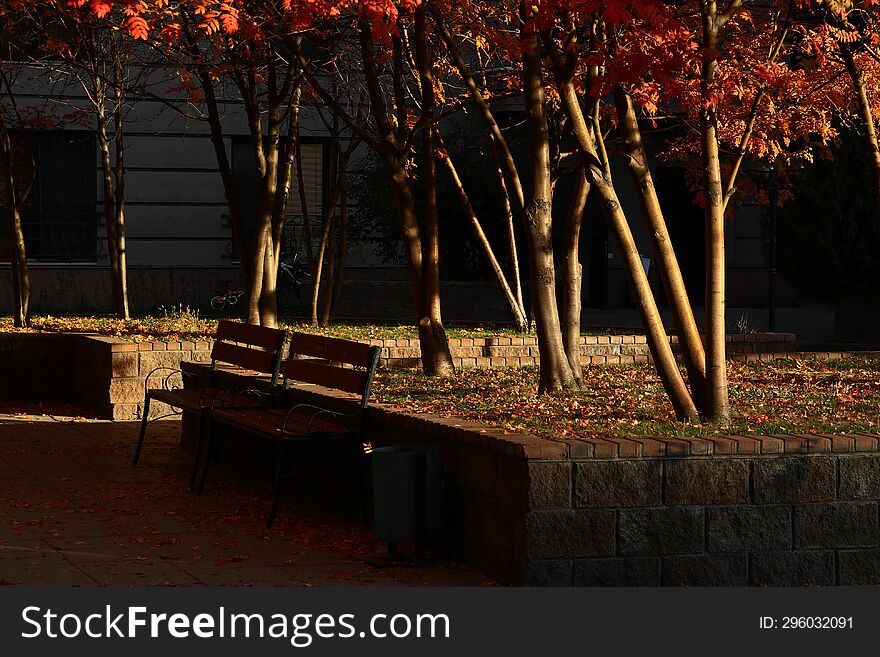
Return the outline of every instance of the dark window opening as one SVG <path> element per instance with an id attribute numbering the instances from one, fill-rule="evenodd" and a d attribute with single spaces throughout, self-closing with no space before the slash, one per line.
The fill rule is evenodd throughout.
<path id="1" fill-rule="evenodd" d="M 242 225 L 248 249 L 252 249 L 256 234 L 259 193 L 255 154 L 250 136 L 232 136 L 232 167 L 240 204 Z M 325 140 L 303 139 L 300 146 L 302 157 L 302 169 L 310 232 L 313 240 L 320 237 L 325 203 L 325 160 L 324 156 Z M 305 251 L 301 200 L 299 192 L 296 167 L 301 165 L 295 160 L 286 208 L 282 251 L 286 254 Z M 230 254 L 233 259 L 239 258 L 235 236 L 231 238 Z M 281 152 L 285 146 L 282 138 Z"/>
<path id="2" fill-rule="evenodd" d="M 40 262 L 96 262 L 98 217 L 97 208 L 97 169 L 95 136 L 91 133 L 66 131 L 17 132 L 13 136 L 17 174 L 15 180 L 18 193 L 27 189 L 33 171 L 32 187 L 21 208 L 21 218 L 28 260 Z M 5 218 L 0 224 L 0 252 L 5 261 L 9 256 L 9 228 L 5 216 L 5 193 L 0 193 L 0 205 Z"/>

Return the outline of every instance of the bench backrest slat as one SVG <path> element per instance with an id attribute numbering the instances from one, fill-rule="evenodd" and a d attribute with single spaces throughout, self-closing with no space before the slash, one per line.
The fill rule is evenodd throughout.
<path id="1" fill-rule="evenodd" d="M 366 409 L 381 349 L 377 347 L 342 339 L 299 333 L 290 333 L 289 357 L 282 364 L 282 375 L 287 379 L 303 383 L 309 383 L 354 394 L 361 395 L 360 407 Z"/>
<path id="2" fill-rule="evenodd" d="M 279 329 L 270 328 L 226 320 L 219 320 L 217 329 L 216 340 L 242 343 L 270 351 L 276 351 L 282 348 L 285 337 L 285 332 Z"/>
<path id="3" fill-rule="evenodd" d="M 282 371 L 284 376 L 289 379 L 301 382 L 314 384 L 359 395 L 363 394 L 367 381 L 367 372 L 351 369 L 347 369 L 328 364 L 322 361 L 306 359 L 288 359 L 282 365 Z"/>
<path id="4" fill-rule="evenodd" d="M 215 342 L 212 357 L 219 362 L 231 364 L 246 369 L 268 374 L 274 373 L 276 364 L 277 354 L 271 351 L 258 350 L 226 342 Z"/>
<path id="5" fill-rule="evenodd" d="M 368 345 L 343 339 L 293 332 L 290 336 L 290 346 L 289 353 L 348 364 L 353 366 L 368 368 L 372 355 L 372 347 Z"/>
<path id="6" fill-rule="evenodd" d="M 277 385 L 283 348 L 286 338 L 286 332 L 282 330 L 252 325 L 226 320 L 219 320 L 212 352 L 212 371 L 216 370 L 217 363 L 224 363 L 271 375 L 271 385 L 273 389 Z"/>

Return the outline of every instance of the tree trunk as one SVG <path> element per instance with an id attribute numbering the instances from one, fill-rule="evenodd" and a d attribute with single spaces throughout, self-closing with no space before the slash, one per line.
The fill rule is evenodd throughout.
<path id="1" fill-rule="evenodd" d="M 702 69 L 703 102 L 700 111 L 701 153 L 703 169 L 703 186 L 706 226 L 706 309 L 705 316 L 706 338 L 706 414 L 709 420 L 723 425 L 729 423 L 730 418 L 727 382 L 726 353 L 724 205 L 717 128 L 717 115 L 715 105 L 709 102 L 709 88 L 717 69 L 717 60 L 705 60 Z M 708 52 L 716 51 L 718 43 L 718 30 L 715 2 L 703 3 L 703 49 Z"/>
<path id="2" fill-rule="evenodd" d="M 114 177 L 119 181 L 119 167 L 120 154 L 117 150 L 116 157 L 117 164 L 114 168 L 111 158 L 110 139 L 107 127 L 107 117 L 103 107 L 97 107 L 96 118 L 99 149 L 101 153 L 101 174 L 103 187 L 104 209 L 110 267 L 110 273 L 114 310 L 117 317 L 125 320 L 129 317 L 124 265 L 124 234 L 120 236 L 120 219 L 124 210 L 117 204 L 117 192 Z M 95 89 L 97 99 L 102 97 L 103 89 Z M 118 149 L 120 145 L 116 139 Z"/>
<path id="3" fill-rule="evenodd" d="M 116 311 L 117 315 L 125 319 L 130 318 L 127 282 L 127 262 L 125 220 L 125 187 L 123 109 L 125 101 L 124 92 L 124 75 L 119 44 L 115 41 L 113 46 L 116 50 L 113 54 L 114 59 L 113 66 L 114 92 L 113 98 L 115 159 L 113 173 L 114 178 L 115 230 L 115 239 L 114 246 L 116 253 L 117 270 L 113 271 L 114 284 L 119 301 Z"/>
<path id="4" fill-rule="evenodd" d="M 436 165 L 434 157 L 435 101 L 432 73 L 432 63 L 427 41 L 426 9 L 423 5 L 415 11 L 415 44 L 421 94 L 421 107 L 424 124 L 422 131 L 422 151 L 420 180 L 423 186 L 425 202 L 424 217 L 423 261 L 424 311 L 419 321 L 420 344 L 430 343 L 433 360 L 430 370 L 434 376 L 453 376 L 454 368 L 442 320 L 440 292 L 439 251 L 439 228 L 437 204 Z M 426 357 L 423 351 L 423 366 Z"/>
<path id="5" fill-rule="evenodd" d="M 600 141 L 602 133 L 596 132 L 595 139 L 586 124 L 574 87 L 564 81 L 558 81 L 557 85 L 561 100 L 580 150 L 588 162 L 587 170 L 593 190 L 600 198 L 604 214 L 616 238 L 633 295 L 639 309 L 649 346 L 659 375 L 678 418 L 683 420 L 698 421 L 698 413 L 682 377 L 673 353 L 626 217 L 623 212 L 613 184 L 607 160 L 603 155 Z"/>
<path id="6" fill-rule="evenodd" d="M 580 361 L 580 352 L 582 272 L 582 266 L 579 260 L 579 251 L 580 233 L 583 215 L 590 188 L 589 182 L 582 167 L 577 171 L 577 186 L 571 202 L 565 226 L 563 250 L 564 255 L 563 278 L 563 338 L 566 354 L 572 371 L 579 385 L 581 384 L 583 375 Z"/>
<path id="7" fill-rule="evenodd" d="M 880 220 L 880 149 L 867 86 L 863 77 L 855 61 L 851 46 L 847 44 L 841 44 L 841 50 L 846 68 L 856 93 L 860 116 L 866 132 L 865 137 L 872 174 L 875 218 Z"/>
<path id="8" fill-rule="evenodd" d="M 442 158 L 452 179 L 453 185 L 458 193 L 479 242 L 495 274 L 503 293 L 515 325 L 522 332 L 527 331 L 527 321 L 520 302 L 517 301 L 500 264 L 478 218 L 452 160 L 451 156 L 446 149 L 438 130 L 437 134 L 438 144 L 444 152 Z"/>
<path id="9" fill-rule="evenodd" d="M 530 329 L 523 299 L 521 276 L 516 240 L 514 218 L 509 193 L 505 179 L 495 137 L 489 133 L 490 147 L 493 158 L 495 174 L 500 188 L 507 229 L 507 244 L 511 262 L 511 273 L 513 284 L 513 296 L 516 308 L 514 318 L 518 329 L 522 332 L 526 332 Z M 522 317 L 521 324 L 517 317 Z"/>
<path id="10" fill-rule="evenodd" d="M 315 258 L 313 250 L 308 202 L 305 191 L 304 178 L 302 170 L 302 158 L 300 128 L 299 114 L 298 112 L 295 127 L 295 140 L 296 178 L 302 216 L 303 234 L 307 259 L 307 264 L 314 280 L 316 276 Z"/>
<path id="11" fill-rule="evenodd" d="M 324 320 L 325 325 L 330 323 L 335 314 L 337 304 L 341 294 L 348 246 L 347 220 L 348 214 L 348 201 L 346 172 L 342 171 L 339 183 L 340 189 L 340 208 L 338 248 L 336 268 L 332 293 L 328 295 Z"/>
<path id="12" fill-rule="evenodd" d="M 566 353 L 559 319 L 555 287 L 556 281 L 552 237 L 552 193 L 550 148 L 537 21 L 537 8 L 521 3 L 523 26 L 521 33 L 522 53 L 522 78 L 529 149 L 529 161 L 531 177 L 526 194 L 525 217 L 531 268 L 531 280 L 540 356 L 539 394 L 577 387 L 577 382 Z"/>
<path id="13" fill-rule="evenodd" d="M 2 159 L 3 178 L 7 218 L 9 223 L 10 259 L 13 288 L 13 322 L 16 327 L 30 327 L 30 282 L 25 243 L 20 216 L 20 199 L 15 186 L 13 146 L 4 115 L 0 111 L 0 147 Z"/>
<path id="14" fill-rule="evenodd" d="M 619 128 L 623 141 L 624 152 L 627 156 L 629 169 L 636 187 L 639 191 L 639 198 L 650 236 L 679 341 L 682 356 L 686 366 L 692 394 L 698 408 L 702 410 L 705 397 L 705 352 L 689 299 L 653 181 L 631 96 L 618 85 L 614 90 Z"/>
<path id="15" fill-rule="evenodd" d="M 238 255 L 243 279 L 247 285 L 253 278 L 252 269 L 252 259 L 248 256 L 249 244 L 244 233 L 239 195 L 233 174 L 223 135 L 222 126 L 217 98 L 210 75 L 204 68 L 200 67 L 198 72 L 201 86 L 205 96 L 205 105 L 207 110 L 211 139 L 217 161 L 228 209 L 233 239 Z"/>

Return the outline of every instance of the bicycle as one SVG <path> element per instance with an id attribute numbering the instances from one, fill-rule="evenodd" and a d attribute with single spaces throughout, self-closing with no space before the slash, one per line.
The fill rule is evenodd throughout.
<path id="1" fill-rule="evenodd" d="M 213 309 L 218 310 L 225 308 L 227 306 L 233 306 L 237 304 L 240 297 L 244 295 L 244 290 L 228 290 L 225 294 L 215 296 L 211 299 L 210 304 Z"/>
<path id="2" fill-rule="evenodd" d="M 303 284 L 310 280 L 311 276 L 306 264 L 302 262 L 302 254 L 298 252 L 286 258 L 282 255 L 279 262 L 278 281 L 279 292 L 289 284 L 298 300 L 300 297 L 301 289 Z"/>

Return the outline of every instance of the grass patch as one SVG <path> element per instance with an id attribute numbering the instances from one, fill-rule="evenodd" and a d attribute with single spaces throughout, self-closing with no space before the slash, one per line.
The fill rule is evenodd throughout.
<path id="1" fill-rule="evenodd" d="M 13 327 L 12 317 L 0 317 L 0 332 L 39 332 L 52 333 L 89 332 L 132 341 L 171 340 L 196 340 L 213 336 L 216 329 L 217 319 L 201 317 L 198 312 L 185 306 L 179 306 L 169 309 L 161 309 L 161 314 L 123 320 L 113 317 L 91 316 L 34 316 L 30 330 Z M 290 322 L 279 325 L 287 330 L 333 336 L 351 340 L 417 338 L 418 332 L 415 326 L 388 324 L 339 324 L 326 327 L 314 327 L 304 322 Z M 475 338 L 520 336 L 524 335 L 509 327 L 486 324 L 479 326 L 461 326 L 451 325 L 447 327 L 448 338 Z M 582 335 L 607 335 L 610 331 L 594 328 L 582 330 Z M 614 329 L 612 333 L 633 333 L 638 331 Z"/>
<path id="2" fill-rule="evenodd" d="M 677 422 L 653 365 L 636 365 L 585 368 L 585 390 L 537 397 L 537 368 L 468 369 L 447 380 L 430 379 L 412 371 L 379 371 L 375 388 L 375 399 L 406 411 L 428 412 L 455 417 L 548 438 L 557 437 L 586 439 L 603 436 L 661 437 L 736 434 L 880 432 L 880 361 L 867 358 L 852 358 L 830 361 L 814 359 L 748 363 L 729 362 L 729 384 L 733 420 L 726 430 L 710 424 L 693 424 Z"/>

